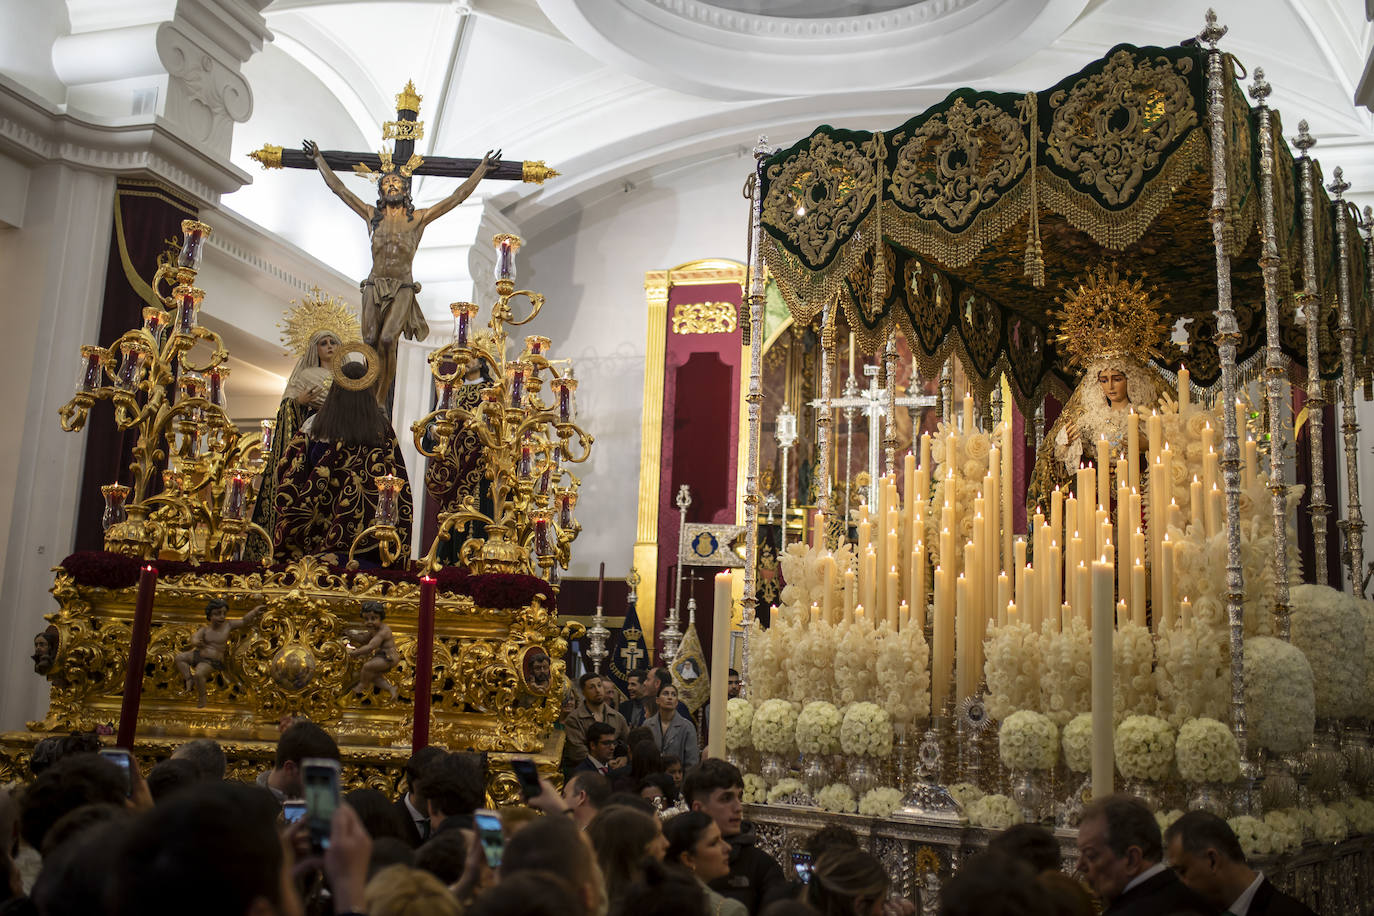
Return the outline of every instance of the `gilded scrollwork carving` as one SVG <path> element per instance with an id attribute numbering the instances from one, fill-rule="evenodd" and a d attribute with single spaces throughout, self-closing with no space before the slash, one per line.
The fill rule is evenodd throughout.
<path id="1" fill-rule="evenodd" d="M 1055 92 L 1048 97 L 1053 116 L 1046 142 L 1048 155 L 1055 164 L 1076 176 L 1076 184 L 1093 190 L 1109 207 L 1117 207 L 1129 203 L 1141 186 L 1147 173 L 1157 169 L 1169 151 L 1199 121 L 1186 73 L 1192 61 L 1161 56 L 1150 59 L 1123 49 L 1108 58 L 1101 70 L 1077 81 L 1070 89 Z"/>
<path id="2" fill-rule="evenodd" d="M 968 226 L 977 214 L 1000 199 L 1020 179 L 1030 163 L 1031 147 L 1025 127 L 1015 115 L 982 98 L 968 104 L 962 97 L 912 130 L 911 135 L 899 148 L 889 184 L 894 203 L 924 219 L 934 220 L 953 233 Z"/>
<path id="3" fill-rule="evenodd" d="M 878 189 L 874 139 L 865 141 L 818 132 L 804 141 L 805 151 L 769 169 L 770 188 L 764 203 L 765 221 L 784 232 L 789 246 L 800 253 L 810 269 L 819 269 L 832 261 L 841 242 L 849 238 L 855 228 L 877 201 Z"/>

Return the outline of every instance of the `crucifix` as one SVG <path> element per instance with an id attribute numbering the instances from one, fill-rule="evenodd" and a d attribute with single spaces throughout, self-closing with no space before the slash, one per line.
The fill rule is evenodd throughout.
<path id="1" fill-rule="evenodd" d="M 372 243 L 373 266 L 368 278 L 360 283 L 363 342 L 376 351 L 379 365 L 374 390 L 378 403 L 389 410 L 396 369 L 396 351 L 400 337 L 424 341 L 430 329 L 416 298 L 421 286 L 412 279 L 412 263 L 425 227 L 463 202 L 483 178 L 540 182 L 559 174 L 540 162 L 501 162 L 499 149 L 480 160 L 431 157 L 427 160 L 415 153 L 415 142 L 423 137 L 423 122 L 417 119 L 421 100 L 411 81 L 396 98 L 397 119 L 383 124 L 383 139 L 394 141 L 394 149 L 372 154 L 321 150 L 308 139 L 299 152 L 268 144 L 249 155 L 267 168 L 317 168 L 330 190 L 367 223 Z M 431 207 L 416 209 L 410 197 L 410 182 L 413 175 L 430 175 L 467 178 L 454 192 Z M 333 169 L 346 167 L 378 184 L 379 198 L 374 206 L 366 203 L 346 188 Z"/>
<path id="2" fill-rule="evenodd" d="M 855 410 L 860 411 L 868 421 L 868 463 L 869 479 L 868 506 L 876 506 L 879 481 L 879 448 L 887 412 L 887 390 L 878 386 L 879 367 L 875 365 L 864 365 L 863 372 L 870 380 L 868 389 L 858 389 L 855 378 L 851 373 L 842 397 L 809 401 L 810 406 L 818 408 L 827 403 L 832 407 L 844 408 L 851 419 Z M 895 399 L 895 404 L 909 409 L 935 405 L 937 399 L 928 395 L 904 395 Z M 852 420 L 846 426 L 846 455 L 851 455 L 852 437 Z M 849 518 L 848 489 L 846 485 L 846 524 Z M 848 480 L 849 466 L 846 461 L 846 481 Z"/>

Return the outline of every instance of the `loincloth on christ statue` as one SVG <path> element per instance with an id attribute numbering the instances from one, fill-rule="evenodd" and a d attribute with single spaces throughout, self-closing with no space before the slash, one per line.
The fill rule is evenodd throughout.
<path id="1" fill-rule="evenodd" d="M 425 488 L 440 513 L 453 510 L 470 497 L 478 510 L 488 515 L 494 511 L 489 484 L 484 475 L 481 461 L 482 449 L 480 438 L 472 429 L 462 428 L 455 432 L 445 454 L 429 458 L 425 473 Z M 475 520 L 453 530 L 447 542 L 440 547 L 439 556 L 446 562 L 456 564 L 459 550 L 466 539 L 485 537 L 485 525 Z M 466 411 L 476 412 L 485 384 L 465 384 L 454 391 L 454 406 Z"/>
<path id="2" fill-rule="evenodd" d="M 362 300 L 362 318 L 364 339 L 374 347 L 380 339 L 383 328 L 389 325 L 397 329 L 397 340 L 402 335 L 410 339 L 422 340 L 428 337 L 429 327 L 418 303 L 417 296 L 421 289 L 421 284 L 411 281 L 388 277 L 371 276 L 359 284 Z"/>

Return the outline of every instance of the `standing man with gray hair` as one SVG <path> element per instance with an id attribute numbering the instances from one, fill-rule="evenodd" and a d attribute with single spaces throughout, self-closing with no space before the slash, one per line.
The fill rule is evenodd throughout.
<path id="1" fill-rule="evenodd" d="M 1168 914 L 1199 916 L 1215 916 L 1220 910 L 1187 886 L 1164 864 L 1161 833 L 1152 811 L 1139 798 L 1116 793 L 1095 801 L 1084 811 L 1078 834 L 1079 870 L 1104 904 L 1103 916 L 1164 916 Z"/>

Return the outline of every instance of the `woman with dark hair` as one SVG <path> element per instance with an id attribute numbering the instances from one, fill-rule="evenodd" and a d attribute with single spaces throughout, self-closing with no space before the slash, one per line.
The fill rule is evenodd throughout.
<path id="1" fill-rule="evenodd" d="M 730 843 L 722 835 L 713 818 L 699 811 L 691 811 L 673 817 L 664 823 L 663 830 L 668 844 L 666 860 L 669 864 L 679 866 L 691 872 L 707 896 L 707 916 L 747 916 L 747 909 L 742 902 L 722 895 L 708 887 L 706 883 L 729 874 Z"/>
<path id="2" fill-rule="evenodd" d="M 882 916 L 890 882 L 889 877 L 879 861 L 872 854 L 857 848 L 837 846 L 828 849 L 814 862 L 807 890 L 806 900 L 823 916 Z"/>
<path id="3" fill-rule="evenodd" d="M 660 683 L 656 696 L 657 714 L 645 721 L 658 745 L 660 754 L 670 754 L 678 757 L 686 770 L 700 762 L 700 752 L 696 729 L 692 722 L 677 711 L 678 703 L 678 691 L 672 683 Z"/>
<path id="4" fill-rule="evenodd" d="M 613 911 L 620 896 L 631 883 L 642 876 L 644 863 L 648 859 L 662 860 L 667 846 L 658 817 L 625 806 L 611 805 L 598 812 L 587 826 L 586 834 L 595 851 L 604 877 L 608 899 Z"/>
<path id="5" fill-rule="evenodd" d="M 671 777 L 665 772 L 647 774 L 638 784 L 637 791 L 645 799 L 657 804 L 666 809 L 671 807 L 677 802 L 677 795 L 676 788 Z"/>
<path id="6" fill-rule="evenodd" d="M 403 482 L 396 504 L 396 528 L 403 556 L 408 554 L 412 519 L 412 499 L 404 461 L 390 423 L 372 395 L 367 376 L 372 374 L 364 363 L 348 361 L 334 373 L 334 382 L 319 411 L 305 422 L 288 447 L 278 468 L 274 544 L 277 561 L 296 559 L 308 555 L 333 554 L 342 563 L 358 533 L 375 522 L 380 498 L 376 478 L 392 474 Z M 357 557 L 376 561 L 379 555 L 375 544 L 369 544 Z M 354 343 L 347 348 L 353 352 L 365 345 Z"/>

